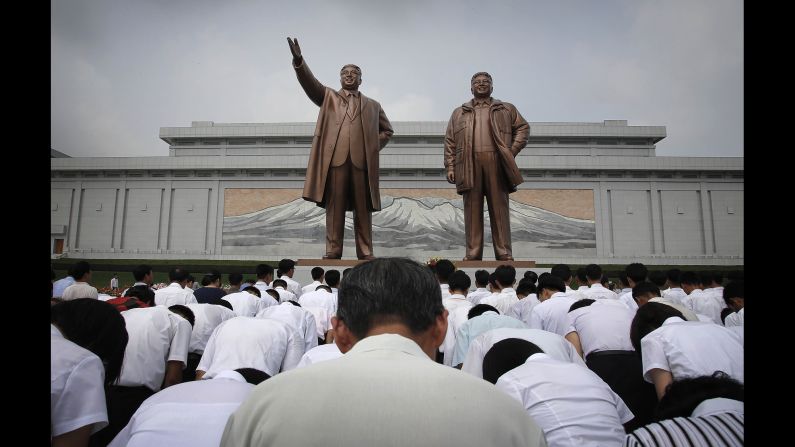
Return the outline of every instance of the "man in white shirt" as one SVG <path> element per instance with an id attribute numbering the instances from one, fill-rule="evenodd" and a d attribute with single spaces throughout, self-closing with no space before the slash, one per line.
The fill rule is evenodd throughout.
<path id="1" fill-rule="evenodd" d="M 653 414 L 657 401 L 654 387 L 643 380 L 641 358 L 632 346 L 629 334 L 631 325 L 635 312 L 628 309 L 622 303 L 615 300 L 600 300 L 584 299 L 576 302 L 571 306 L 567 319 L 569 326 L 566 338 L 586 360 L 587 367 L 605 381 L 615 393 L 619 395 L 636 417 L 624 426 L 629 431 L 653 421 Z"/>
<path id="2" fill-rule="evenodd" d="M 619 296 L 619 300 L 623 302 L 630 310 L 637 311 L 638 306 L 632 295 L 632 289 L 639 283 L 647 281 L 648 275 L 648 270 L 644 264 L 640 263 L 631 263 L 625 267 L 625 272 L 627 283 L 630 289 L 628 293 L 624 293 Z"/>
<path id="3" fill-rule="evenodd" d="M 442 363 L 448 366 L 453 366 L 452 362 L 455 345 L 455 338 L 457 330 L 468 320 L 468 312 L 473 306 L 466 298 L 466 294 L 471 284 L 471 280 L 465 272 L 459 270 L 453 273 L 448 277 L 449 293 L 449 298 L 442 298 L 442 304 L 448 312 L 448 326 L 444 341 L 438 351 L 444 355 Z"/>
<path id="4" fill-rule="evenodd" d="M 191 288 L 187 287 L 188 281 L 188 272 L 180 268 L 174 268 L 168 273 L 170 284 L 166 287 L 162 288 L 155 291 L 155 305 L 169 307 L 176 304 L 183 305 L 191 303 L 198 303 Z"/>
<path id="5" fill-rule="evenodd" d="M 222 371 L 211 380 L 204 380 L 176 385 L 155 394 L 142 403 L 129 422 L 111 442 L 110 447 L 151 447 L 155 446 L 184 447 L 214 447 L 218 446 L 227 419 L 248 396 L 254 387 L 269 377 L 265 372 L 249 368 Z"/>
<path id="6" fill-rule="evenodd" d="M 276 306 L 271 306 L 259 312 L 256 316 L 258 318 L 268 318 L 280 321 L 294 328 L 301 336 L 304 343 L 301 355 L 308 350 L 318 345 L 317 331 L 314 317 L 312 313 L 302 308 L 300 304 L 294 301 L 288 301 Z"/>
<path id="7" fill-rule="evenodd" d="M 465 445 L 534 446 L 545 445 L 540 429 L 515 401 L 498 393 L 487 383 L 434 362 L 433 358 L 446 333 L 447 313 L 442 305 L 439 285 L 428 268 L 408 259 L 378 258 L 356 266 L 346 277 L 339 294 L 338 314 L 333 320 L 335 341 L 345 356 L 276 376 L 257 387 L 250 396 L 228 420 L 221 442 L 222 447 L 244 447 L 258 445 L 325 445 L 332 439 L 336 445 L 425 445 L 432 446 Z M 329 411 L 328 402 L 342 403 L 338 411 Z M 299 418 L 295 412 L 296 402 L 301 402 Z M 461 421 L 478 421 L 462 425 Z"/>
<path id="8" fill-rule="evenodd" d="M 305 292 L 298 301 L 302 308 L 311 313 L 314 317 L 319 343 L 324 343 L 331 328 L 331 318 L 336 312 L 337 299 L 331 291 L 330 287 L 326 285 L 319 285 L 316 290 L 309 292 Z"/>
<path id="9" fill-rule="evenodd" d="M 325 277 L 326 284 L 331 288 L 331 292 L 336 298 L 338 294 L 338 289 L 340 282 L 341 278 L 341 274 L 339 270 L 331 269 L 326 272 Z"/>
<path id="10" fill-rule="evenodd" d="M 313 282 L 307 285 L 302 287 L 302 295 L 306 293 L 313 292 L 318 288 L 316 287 L 323 284 L 324 276 L 325 272 L 323 268 L 319 267 L 313 267 L 310 272 Z"/>
<path id="11" fill-rule="evenodd" d="M 728 308 L 729 308 L 734 312 L 727 316 L 724 323 L 727 328 L 744 325 L 744 281 L 742 280 L 730 281 L 723 290 L 723 298 Z"/>
<path id="12" fill-rule="evenodd" d="M 568 333 L 569 326 L 567 319 L 568 312 L 575 299 L 565 293 L 565 285 L 561 279 L 550 274 L 540 276 L 537 295 L 540 303 L 533 307 L 530 316 L 530 322 L 528 326 L 531 328 L 545 330 L 564 336 Z"/>
<path id="13" fill-rule="evenodd" d="M 197 368 L 196 379 L 209 378 L 226 369 L 249 368 L 259 369 L 271 376 L 294 368 L 304 353 L 304 338 L 294 327 L 278 320 L 252 317 L 236 317 L 225 321 L 216 328 L 210 338 Z"/>
<path id="14" fill-rule="evenodd" d="M 713 322 L 720 325 L 723 325 L 720 315 L 722 307 L 712 296 L 705 293 L 702 289 L 701 278 L 695 272 L 689 271 L 681 274 L 681 282 L 682 288 L 687 294 L 685 305 L 695 313 L 707 316 Z"/>
<path id="15" fill-rule="evenodd" d="M 718 271 L 705 271 L 701 273 L 701 278 L 704 289 L 704 293 L 712 297 L 718 304 L 722 310 L 728 307 L 723 299 L 723 293 L 724 287 L 722 286 L 723 276 L 722 272 Z"/>
<path id="16" fill-rule="evenodd" d="M 191 310 L 195 319 L 192 332 L 187 362 L 187 366 L 183 371 L 183 382 L 195 380 L 195 372 L 209 338 L 216 327 L 223 322 L 236 316 L 235 312 L 222 305 L 217 304 L 197 303 L 184 305 Z"/>
<path id="17" fill-rule="evenodd" d="M 500 290 L 499 294 L 481 299 L 480 304 L 487 304 L 497 308 L 502 315 L 507 315 L 512 305 L 519 301 L 513 288 L 516 281 L 516 271 L 514 267 L 510 265 L 500 265 L 495 271 L 495 280 Z"/>
<path id="18" fill-rule="evenodd" d="M 492 329 L 503 328 L 515 328 L 524 329 L 529 327 L 522 322 L 512 317 L 505 315 L 500 315 L 498 310 L 492 306 L 485 304 L 478 304 L 470 309 L 468 313 L 468 320 L 457 329 L 455 336 L 455 347 L 452 362 L 453 367 L 460 368 L 468 351 L 470 342 L 481 334 Z"/>
<path id="19" fill-rule="evenodd" d="M 247 291 L 242 291 L 225 295 L 223 299 L 227 301 L 232 305 L 234 312 L 237 316 L 245 316 L 252 317 L 262 310 L 270 306 L 279 305 L 276 301 L 268 295 L 264 293 L 264 297 L 259 297 Z"/>
<path id="20" fill-rule="evenodd" d="M 681 305 L 686 306 L 687 294 L 681 287 L 681 270 L 677 269 L 670 269 L 667 273 L 667 289 L 660 292 L 662 297 L 670 301 Z"/>
<path id="21" fill-rule="evenodd" d="M 433 269 L 440 286 L 443 300 L 449 298 L 451 294 L 449 290 L 449 278 L 456 270 L 454 264 L 450 261 L 446 259 L 442 259 L 437 261 Z M 468 293 L 467 289 L 466 293 Z"/>
<path id="22" fill-rule="evenodd" d="M 685 320 L 690 321 L 701 321 L 700 317 L 685 306 L 669 300 L 660 296 L 660 290 L 653 284 L 649 282 L 643 282 L 633 287 L 633 297 L 636 301 L 639 307 L 644 305 L 649 302 L 656 302 L 668 305 L 681 312 Z"/>
<path id="23" fill-rule="evenodd" d="M 598 299 L 618 299 L 618 295 L 614 292 L 604 287 L 601 283 L 603 272 L 601 267 L 596 264 L 591 264 L 586 267 L 586 275 L 589 287 L 584 291 L 578 289 L 583 298 Z"/>
<path id="24" fill-rule="evenodd" d="M 521 280 L 516 288 L 516 295 L 519 301 L 513 304 L 507 313 L 507 315 L 511 316 L 529 325 L 532 309 L 541 302 L 537 299 L 536 286 L 534 281 L 525 278 Z"/>
<path id="25" fill-rule="evenodd" d="M 262 293 L 271 288 L 270 284 L 273 280 L 274 274 L 274 268 L 267 264 L 258 264 L 255 269 L 257 280 L 253 285 L 260 290 L 261 294 Z"/>
<path id="26" fill-rule="evenodd" d="M 65 301 L 83 298 L 91 298 L 98 299 L 98 290 L 88 283 L 91 279 L 92 273 L 89 263 L 85 261 L 79 261 L 72 267 L 72 273 L 75 280 L 74 284 L 67 286 L 60 297 Z"/>
<path id="27" fill-rule="evenodd" d="M 286 289 L 295 295 L 295 299 L 300 298 L 302 291 L 301 285 L 296 281 L 291 278 L 294 276 L 296 262 L 290 259 L 283 259 L 279 262 L 278 269 L 281 274 L 280 279 L 284 280 L 287 285 Z"/>
<path id="28" fill-rule="evenodd" d="M 658 303 L 649 303 L 639 308 L 631 326 L 630 337 L 634 348 L 642 354 L 643 376 L 646 381 L 654 384 L 658 398 L 662 398 L 668 385 L 676 379 L 712 374 L 716 371 L 722 371 L 740 382 L 744 382 L 744 348 L 739 335 L 719 325 L 711 323 L 687 321 L 682 319 L 682 314 L 673 307 Z"/>
<path id="29" fill-rule="evenodd" d="M 154 294 L 154 290 L 151 288 L 153 281 L 153 274 L 151 266 L 144 264 L 142 264 L 135 267 L 132 272 L 135 282 L 131 287 L 142 286 L 148 287 Z M 126 295 L 128 289 L 126 289 L 122 292 L 122 296 Z"/>
<path id="30" fill-rule="evenodd" d="M 522 403 L 528 413 L 543 429 L 547 443 L 551 447 L 586 446 L 620 446 L 626 434 L 622 425 L 635 417 L 621 399 L 598 376 L 588 369 L 571 363 L 555 359 L 546 354 L 536 345 L 526 340 L 506 339 L 495 344 L 484 358 L 483 367 L 484 379 L 496 384 L 496 388 Z"/>
<path id="31" fill-rule="evenodd" d="M 547 331 L 536 329 L 498 328 L 482 333 L 471 342 L 463 363 L 462 370 L 479 378 L 483 378 L 483 360 L 486 354 L 497 342 L 511 338 L 515 338 L 529 341 L 535 344 L 551 357 L 563 361 L 574 363 L 586 367 L 585 363 L 572 344 L 560 335 Z"/>
<path id="32" fill-rule="evenodd" d="M 343 355 L 336 343 L 331 343 L 319 345 L 311 349 L 304 353 L 296 367 L 296 369 L 300 368 L 324 361 L 336 359 L 343 356 Z"/>
<path id="33" fill-rule="evenodd" d="M 574 277 L 574 282 L 575 286 L 574 288 L 579 295 L 580 299 L 586 298 L 585 294 L 589 289 L 589 284 L 587 276 L 585 267 L 578 268 Z"/>
<path id="34" fill-rule="evenodd" d="M 492 294 L 487 288 L 489 281 L 489 272 L 485 270 L 477 270 L 475 273 L 475 280 L 476 290 L 471 292 L 467 294 L 466 298 L 474 305 L 480 304 L 480 300 L 489 296 Z"/>
<path id="35" fill-rule="evenodd" d="M 273 289 L 278 293 L 279 297 L 279 303 L 283 303 L 287 301 L 297 300 L 296 295 L 287 289 L 287 283 L 282 279 L 275 279 L 272 284 Z"/>

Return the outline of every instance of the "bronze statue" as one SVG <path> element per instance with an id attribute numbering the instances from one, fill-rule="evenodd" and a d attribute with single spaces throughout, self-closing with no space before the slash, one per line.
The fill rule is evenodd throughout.
<path id="1" fill-rule="evenodd" d="M 360 67 L 350 64 L 343 66 L 340 73 L 341 89 L 336 91 L 321 84 L 314 76 L 304 60 L 297 40 L 287 37 L 293 57 L 293 65 L 299 82 L 309 98 L 320 107 L 318 118 L 308 163 L 303 198 L 326 209 L 326 252 L 323 259 L 339 259 L 342 255 L 346 209 L 353 211 L 357 259 L 373 259 L 371 212 L 381 210 L 379 186 L 379 152 L 388 142 L 393 132 L 391 125 L 379 103 L 359 93 L 358 88 L 362 81 Z"/>
<path id="2" fill-rule="evenodd" d="M 464 260 L 481 260 L 484 240 L 483 203 L 485 195 L 488 206 L 495 258 L 502 261 L 513 260 L 511 241 L 508 194 L 516 191 L 523 180 L 514 158 L 526 145 L 529 133 L 529 125 L 512 104 L 492 98 L 493 85 L 491 76 L 486 71 L 474 74 L 471 80 L 471 91 L 474 98 L 453 111 L 446 130 L 444 159 L 448 183 L 455 183 L 457 193 L 463 195 L 466 244 L 466 253 Z"/>

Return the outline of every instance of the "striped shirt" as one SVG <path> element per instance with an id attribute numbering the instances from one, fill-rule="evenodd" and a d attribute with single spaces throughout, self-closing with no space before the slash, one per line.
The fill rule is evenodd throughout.
<path id="1" fill-rule="evenodd" d="M 736 412 L 725 412 L 706 416 L 688 417 L 678 417 L 650 424 L 639 428 L 625 436 L 624 447 L 647 446 L 744 446 L 744 415 Z"/>

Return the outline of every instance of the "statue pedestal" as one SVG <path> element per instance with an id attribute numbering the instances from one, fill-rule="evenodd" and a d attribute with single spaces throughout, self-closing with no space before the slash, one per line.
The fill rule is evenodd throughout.
<path id="1" fill-rule="evenodd" d="M 459 261 L 451 260 L 457 268 L 462 269 L 468 268 L 487 269 L 495 269 L 501 265 L 510 265 L 517 269 L 523 268 L 525 269 L 536 267 L 536 261 L 500 261 L 494 260 L 466 261 Z"/>

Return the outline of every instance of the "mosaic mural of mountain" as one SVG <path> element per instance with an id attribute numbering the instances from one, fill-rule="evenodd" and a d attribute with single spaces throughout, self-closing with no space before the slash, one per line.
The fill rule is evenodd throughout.
<path id="1" fill-rule="evenodd" d="M 462 256 L 464 248 L 463 200 L 434 197 L 409 198 L 386 196 L 382 198 L 382 211 L 373 214 L 374 245 L 379 248 L 375 255 L 419 257 L 427 256 Z M 318 256 L 325 244 L 325 210 L 300 198 L 284 204 L 239 216 L 224 216 L 223 233 L 224 252 L 250 252 L 254 249 L 270 252 L 285 244 L 293 246 L 293 250 L 303 252 L 306 244 L 312 245 L 311 256 Z M 595 224 L 593 220 L 572 218 L 540 208 L 511 200 L 510 207 L 514 255 L 524 258 L 521 252 L 568 253 L 595 254 Z M 352 237 L 352 216 L 349 212 L 346 218 L 346 254 L 354 249 Z M 493 253 L 490 243 L 491 238 L 487 211 L 485 214 L 486 247 L 483 252 L 486 259 Z"/>

